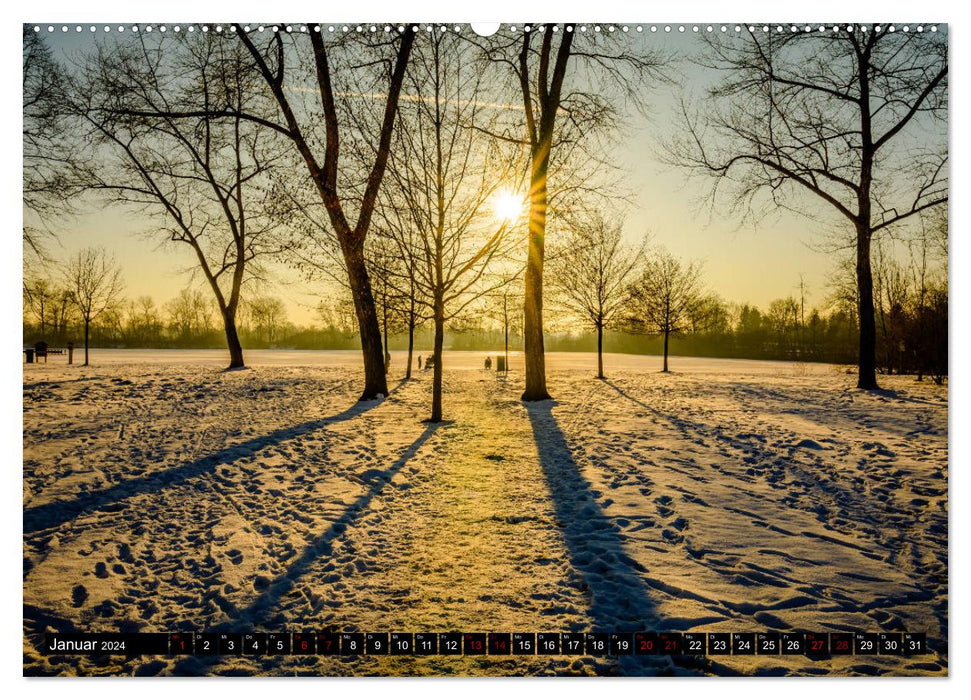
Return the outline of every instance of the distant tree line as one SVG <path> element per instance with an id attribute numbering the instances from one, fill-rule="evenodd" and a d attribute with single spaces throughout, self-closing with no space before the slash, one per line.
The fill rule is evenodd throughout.
<path id="1" fill-rule="evenodd" d="M 226 348 L 225 328 L 218 306 L 209 296 L 196 289 L 183 289 L 177 297 L 158 305 L 152 297 L 145 295 L 132 299 L 115 294 L 106 308 L 89 322 L 91 347 L 131 348 Z M 358 348 L 355 329 L 336 320 L 308 327 L 298 327 L 288 320 L 285 306 L 279 298 L 265 295 L 251 295 L 239 309 L 239 333 L 241 341 L 249 348 L 271 348 L 278 347 L 342 349 Z M 73 342 L 80 348 L 84 345 L 85 305 L 78 305 L 76 292 L 60 281 L 35 277 L 24 282 L 24 340 L 28 345 L 42 340 L 55 347 Z"/>
<path id="2" fill-rule="evenodd" d="M 854 364 L 858 354 L 858 325 L 855 299 L 843 294 L 852 281 L 842 286 L 837 274 L 827 308 L 805 308 L 801 299 L 791 296 L 774 300 L 765 307 L 725 302 L 714 295 L 703 295 L 669 336 L 670 355 L 688 356 Z M 941 383 L 948 370 L 947 276 L 925 270 L 926 259 L 918 258 L 911 267 L 880 254 L 875 265 L 878 371 L 884 374 L 914 374 Z M 149 296 L 119 299 L 91 323 L 91 344 L 96 347 L 133 348 L 225 348 L 225 338 L 217 307 L 201 290 L 186 290 L 160 306 Z M 246 347 L 332 350 L 361 348 L 352 310 L 347 303 L 322 304 L 317 310 L 318 323 L 302 326 L 289 322 L 283 301 L 271 296 L 253 296 L 241 309 L 240 335 Z M 69 287 L 47 279 L 35 279 L 24 282 L 24 339 L 29 342 L 43 340 L 54 346 L 81 340 L 84 318 Z M 663 355 L 664 329 L 650 333 L 632 330 L 633 318 L 617 313 L 603 331 L 558 330 L 547 334 L 546 345 L 550 352 L 596 352 Z M 449 325 L 441 341 L 447 349 L 501 353 L 507 341 L 512 351 L 523 351 L 522 318 L 512 318 L 508 328 L 502 324 L 502 297 L 498 297 L 499 313 L 495 312 L 496 299 Z M 410 330 L 394 312 L 386 346 L 393 350 L 433 351 L 435 344 L 435 326 L 426 319 Z"/>

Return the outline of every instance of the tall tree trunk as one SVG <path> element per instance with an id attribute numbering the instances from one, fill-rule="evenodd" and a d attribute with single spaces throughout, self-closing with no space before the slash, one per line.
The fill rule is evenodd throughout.
<path id="1" fill-rule="evenodd" d="M 547 204 L 548 144 L 545 157 L 535 155 L 531 183 L 528 256 L 524 284 L 524 344 L 525 366 L 525 390 L 521 398 L 525 401 L 539 401 L 551 398 L 547 390 L 545 370 L 545 352 L 543 332 L 543 277 Z"/>
<path id="2" fill-rule="evenodd" d="M 414 309 L 412 308 L 409 319 L 408 330 L 408 347 L 406 372 L 405 379 L 411 379 L 412 375 L 413 352 L 414 348 L 414 342 L 415 320 Z"/>
<path id="3" fill-rule="evenodd" d="M 230 363 L 228 369 L 236 369 L 244 367 L 243 351 L 241 345 L 238 335 L 235 318 L 235 311 L 227 309 L 222 312 L 228 350 L 230 354 Z"/>
<path id="4" fill-rule="evenodd" d="M 597 336 L 598 334 L 597 343 L 598 367 L 598 379 L 604 379 L 603 362 L 603 328 L 602 324 L 597 324 Z"/>
<path id="5" fill-rule="evenodd" d="M 444 302 L 438 293 L 434 305 L 434 321 L 435 331 L 433 356 L 434 360 L 433 371 L 433 386 L 432 409 L 430 422 L 436 423 L 442 421 L 442 381 L 443 377 L 442 354 L 444 335 Z"/>
<path id="6" fill-rule="evenodd" d="M 870 104 L 869 52 L 860 58 L 859 72 L 860 88 L 860 128 L 861 142 L 859 187 L 857 193 L 857 216 L 856 220 L 857 254 L 856 266 L 858 290 L 859 332 L 858 388 L 870 390 L 878 388 L 876 380 L 876 334 L 873 293 L 873 283 L 870 252 L 872 232 L 871 227 L 872 209 L 871 192 L 875 151 L 872 128 L 872 114 Z"/>
<path id="7" fill-rule="evenodd" d="M 412 369 L 414 342 L 415 318 L 416 318 L 415 305 L 415 298 L 414 281 L 412 276 L 410 295 L 410 300 L 408 326 L 408 348 L 406 374 L 405 379 L 411 379 L 412 373 Z"/>
<path id="8" fill-rule="evenodd" d="M 382 295 L 382 324 L 384 355 L 384 370 L 386 375 L 390 368 L 390 361 L 391 359 L 388 338 L 388 322 L 387 315 L 388 311 L 387 302 L 387 294 L 385 289 Z"/>
<path id="9" fill-rule="evenodd" d="M 926 247 L 924 247 L 922 253 L 921 283 L 919 296 L 918 317 L 918 331 L 916 335 L 916 341 L 913 350 L 917 372 L 917 382 L 923 382 L 925 354 L 926 356 L 925 326 L 926 291 Z M 926 238 L 923 245 L 926 246 Z"/>
<path id="10" fill-rule="evenodd" d="M 364 258 L 362 240 L 359 245 L 349 242 L 342 247 L 359 327 L 364 362 L 365 388 L 359 400 L 371 400 L 388 395 L 382 340 L 371 285 Z"/>
<path id="11" fill-rule="evenodd" d="M 858 388 L 871 390 L 878 388 L 876 377 L 876 331 L 873 292 L 873 283 L 870 254 L 870 234 L 867 226 L 859 225 L 857 233 L 857 254 L 856 267 L 858 287 L 859 335 L 859 363 Z"/>
<path id="12" fill-rule="evenodd" d="M 669 330 L 666 328 L 664 332 L 663 353 L 663 367 L 662 372 L 668 372 L 668 361 L 669 339 Z"/>
<path id="13" fill-rule="evenodd" d="M 89 339 L 90 319 L 85 316 L 84 323 L 84 366 L 88 366 L 89 362 Z M 45 357 L 45 363 L 46 361 L 46 355 Z"/>
<path id="14" fill-rule="evenodd" d="M 525 389 L 522 398 L 525 402 L 549 399 L 546 383 L 542 309 L 543 301 L 543 273 L 548 196 L 548 173 L 556 116 L 560 106 L 561 94 L 574 35 L 573 31 L 562 33 L 555 57 L 551 64 L 554 30 L 554 25 L 547 24 L 542 38 L 537 76 L 539 83 L 538 97 L 539 109 L 538 119 L 534 118 L 528 67 L 530 33 L 523 33 L 524 41 L 519 58 L 519 76 L 527 118 L 527 129 L 531 145 L 529 245 L 525 281 L 524 319 Z"/>
<path id="15" fill-rule="evenodd" d="M 509 331 L 508 312 L 507 299 L 504 295 L 504 306 L 503 310 L 504 318 L 504 342 L 505 372 L 509 373 Z"/>
<path id="16" fill-rule="evenodd" d="M 286 89 L 283 84 L 283 67 L 281 62 L 279 77 L 269 69 L 260 50 L 247 37 L 245 31 L 239 31 L 238 35 L 259 66 L 263 77 L 283 112 L 291 135 L 316 185 L 342 249 L 359 326 L 364 364 L 365 386 L 360 401 L 388 395 L 382 343 L 371 285 L 364 261 L 364 244 L 387 163 L 402 84 L 415 37 L 412 32 L 404 32 L 390 79 L 375 159 L 360 204 L 359 216 L 356 227 L 352 229 L 345 216 L 338 193 L 339 130 L 337 109 L 326 49 L 320 33 L 310 32 L 317 78 L 323 109 L 323 120 L 326 136 L 323 165 L 318 163 L 302 134 L 286 95 Z"/>

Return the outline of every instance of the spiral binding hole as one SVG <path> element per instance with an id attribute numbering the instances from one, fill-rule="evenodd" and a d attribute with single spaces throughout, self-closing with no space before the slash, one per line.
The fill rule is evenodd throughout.
<path id="1" fill-rule="evenodd" d="M 462 33 L 463 25 L 430 24 L 424 25 L 307 25 L 244 25 L 239 28 L 234 24 L 228 25 L 151 25 L 76 25 L 32 25 L 34 33 L 74 32 L 105 33 L 165 33 L 169 31 L 176 33 L 200 31 L 225 36 L 241 32 L 264 31 L 293 33 L 326 32 L 385 33 L 411 31 L 415 33 Z M 746 29 L 750 34 L 789 33 L 848 33 L 872 31 L 876 33 L 938 33 L 938 25 L 893 25 L 769 25 L 689 25 L 691 33 L 734 33 L 739 36 Z M 553 24 L 551 32 L 616 34 L 643 33 L 671 32 L 686 33 L 687 25 L 633 25 L 597 24 L 593 25 Z M 548 25 L 538 26 L 511 24 L 505 30 L 511 33 L 537 31 L 544 34 Z"/>

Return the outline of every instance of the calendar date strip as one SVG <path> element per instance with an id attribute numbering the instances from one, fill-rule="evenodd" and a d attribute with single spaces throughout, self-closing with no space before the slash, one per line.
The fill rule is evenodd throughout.
<path id="1" fill-rule="evenodd" d="M 403 633 L 311 632 L 260 633 L 46 633 L 42 652 L 48 655 L 153 655 L 240 656 L 308 655 L 315 656 L 402 655 L 487 655 L 492 656 L 537 655 L 614 657 L 628 655 L 692 656 L 747 655 L 800 655 L 812 658 L 828 658 L 841 655 L 884 655 L 911 656 L 929 654 L 925 633 L 897 632 L 734 632 L 647 632 L 625 633 L 583 632 L 557 633 L 478 633 L 456 632 Z"/>

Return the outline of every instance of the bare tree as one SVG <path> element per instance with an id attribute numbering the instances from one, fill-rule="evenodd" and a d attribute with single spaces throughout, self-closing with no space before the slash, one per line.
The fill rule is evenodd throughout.
<path id="1" fill-rule="evenodd" d="M 947 233 L 948 223 L 946 207 L 942 207 L 923 219 L 919 235 L 909 242 L 910 262 L 909 270 L 913 289 L 913 298 L 917 308 L 910 346 L 914 354 L 918 381 L 922 381 L 929 360 L 928 356 L 936 346 L 942 343 L 946 345 L 946 339 L 930 337 L 930 331 L 928 302 L 938 281 L 942 278 L 946 288 L 947 272 Z"/>
<path id="2" fill-rule="evenodd" d="M 550 399 L 546 383 L 543 314 L 543 289 L 546 234 L 553 193 L 588 189 L 583 180 L 568 187 L 550 183 L 554 150 L 561 160 L 568 160 L 570 152 L 592 154 L 591 139 L 618 124 L 618 103 L 636 107 L 644 104 L 646 82 L 662 78 L 664 62 L 659 51 L 636 51 L 627 39 L 606 26 L 590 25 L 582 36 L 570 25 L 530 25 L 518 36 L 496 38 L 487 43 L 489 59 L 509 68 L 523 105 L 522 122 L 530 157 L 529 180 L 529 228 L 528 251 L 524 281 L 524 333 L 525 379 L 524 402 Z"/>
<path id="3" fill-rule="evenodd" d="M 196 261 L 194 270 L 203 276 L 217 302 L 225 333 L 231 369 L 245 366 L 237 325 L 244 284 L 262 275 L 262 262 L 286 249 L 289 243 L 273 211 L 275 198 L 270 173 L 282 156 L 271 129 L 242 119 L 219 120 L 208 113 L 209 106 L 220 105 L 237 112 L 256 109 L 259 96 L 244 79 L 249 56 L 240 45 L 205 34 L 192 37 L 159 38 L 141 34 L 128 41 L 116 40 L 111 49 L 103 48 L 86 65 L 74 95 L 78 111 L 88 125 L 96 163 L 86 185 L 105 196 L 108 201 L 155 216 L 168 240 L 190 248 Z M 176 120 L 170 113 L 174 106 L 198 105 L 197 117 Z"/>
<path id="4" fill-rule="evenodd" d="M 26 214 L 22 234 L 26 260 L 29 264 L 48 259 L 44 239 L 53 237 L 51 225 L 55 219 L 70 210 L 70 200 L 77 192 L 75 176 L 83 169 L 78 154 L 78 143 L 72 138 L 71 127 L 65 103 L 63 73 L 41 35 L 25 24 L 23 32 L 23 206 Z"/>
<path id="5" fill-rule="evenodd" d="M 273 127 L 292 141 L 307 168 L 327 213 L 340 247 L 356 310 L 364 360 L 365 386 L 361 399 L 371 399 L 388 394 L 381 336 L 365 255 L 365 243 L 387 163 L 404 73 L 414 41 L 414 32 L 406 30 L 393 40 L 397 43 L 394 61 L 387 77 L 386 97 L 371 168 L 359 200 L 356 222 L 351 223 L 338 184 L 341 131 L 330 62 L 331 58 L 318 27 L 309 32 L 315 74 L 324 124 L 323 162 L 315 154 L 317 145 L 299 121 L 285 85 L 286 55 L 282 31 L 277 31 L 263 49 L 257 46 L 241 25 L 235 25 L 236 31 L 254 59 L 259 74 L 277 103 L 284 123 L 273 122 Z M 380 56 L 375 60 L 383 66 L 387 58 Z"/>
<path id="6" fill-rule="evenodd" d="M 239 23 L 231 26 L 253 61 L 239 78 L 249 86 L 259 81 L 275 107 L 275 115 L 265 115 L 262 109 L 209 103 L 195 109 L 172 105 L 164 115 L 171 119 L 215 118 L 261 125 L 287 138 L 294 148 L 292 152 L 305 166 L 339 244 L 358 319 L 365 370 L 365 385 L 361 401 L 388 395 L 380 330 L 366 263 L 365 244 L 387 162 L 404 73 L 414 40 L 414 32 L 402 27 L 391 34 L 340 37 L 331 42 L 346 50 L 344 71 L 332 70 L 333 57 L 319 26 L 310 24 L 305 32 L 286 32 L 281 25 L 270 26 L 264 42 Z M 363 178 L 351 178 L 353 184 L 339 180 L 342 136 L 354 131 L 341 127 L 340 100 L 369 100 L 377 98 L 385 104 L 375 133 L 364 135 L 373 150 L 372 166 Z M 315 87 L 308 92 L 299 82 L 287 83 L 294 73 L 302 77 L 307 48 Z M 343 90 L 334 87 L 341 75 L 352 81 L 358 75 L 360 79 Z M 319 105 L 307 105 L 308 94 L 319 100 Z"/>
<path id="7" fill-rule="evenodd" d="M 488 302 L 483 310 L 486 316 L 500 323 L 503 329 L 504 363 L 505 372 L 509 372 L 509 354 L 510 332 L 522 333 L 522 301 L 523 293 L 521 268 L 513 274 L 508 275 L 508 282 L 493 292 L 488 296 Z"/>
<path id="8" fill-rule="evenodd" d="M 37 321 L 41 338 L 45 337 L 48 327 L 52 325 L 52 318 L 59 291 L 55 289 L 50 280 L 42 277 L 25 277 L 22 288 L 24 307 L 24 315 L 31 313 Z"/>
<path id="9" fill-rule="evenodd" d="M 195 337 L 197 338 L 209 332 L 212 326 L 212 307 L 200 291 L 185 288 L 180 291 L 179 295 L 165 304 L 165 310 L 168 316 L 171 327 L 183 343 L 189 342 Z"/>
<path id="10" fill-rule="evenodd" d="M 794 297 L 790 296 L 785 298 L 776 299 L 771 302 L 765 316 L 771 332 L 774 349 L 778 356 L 793 360 L 797 359 L 799 350 L 798 333 L 800 327 L 799 318 L 799 304 Z"/>
<path id="11" fill-rule="evenodd" d="M 245 307 L 246 316 L 251 326 L 251 330 L 255 333 L 259 341 L 270 348 L 278 339 L 279 333 L 283 330 L 287 322 L 286 310 L 282 301 L 276 297 L 264 296 L 255 296 L 247 301 Z"/>
<path id="12" fill-rule="evenodd" d="M 385 349 L 386 372 L 390 372 L 390 357 L 389 336 L 406 330 L 409 336 L 405 379 L 411 378 L 415 328 L 421 319 L 418 296 L 419 290 L 415 267 L 415 253 L 389 232 L 380 221 L 375 224 L 375 235 L 371 236 L 366 250 L 369 271 L 374 281 L 375 300 Z"/>
<path id="13" fill-rule="evenodd" d="M 532 46 L 532 33 L 524 32 L 516 71 L 520 82 L 525 113 L 531 161 L 529 192 L 530 197 L 528 253 L 524 281 L 524 331 L 525 387 L 522 399 L 530 401 L 550 399 L 546 385 L 544 336 L 543 331 L 543 280 L 548 201 L 548 176 L 556 115 L 559 109 L 574 35 L 574 31 L 562 32 L 555 54 L 553 53 L 554 25 L 547 25 L 540 40 L 538 64 L 530 65 L 530 55 L 536 53 Z"/>
<path id="14" fill-rule="evenodd" d="M 557 302 L 576 320 L 595 329 L 597 334 L 597 378 L 604 378 L 603 361 L 603 333 L 618 317 L 627 299 L 628 288 L 633 280 L 643 259 L 647 239 L 635 246 L 625 243 L 621 223 L 608 221 L 598 215 L 585 225 L 573 227 L 567 237 L 554 248 L 550 256 L 551 280 Z"/>
<path id="15" fill-rule="evenodd" d="M 331 296 L 330 302 L 320 301 L 315 308 L 316 316 L 326 328 L 334 331 L 345 337 L 350 338 L 358 335 L 357 318 L 352 300 L 347 292 L 340 287 L 338 292 Z"/>
<path id="16" fill-rule="evenodd" d="M 879 366 L 879 354 L 883 354 L 883 368 L 886 374 L 893 374 L 895 367 L 899 373 L 903 373 L 903 348 L 907 308 L 911 300 L 910 276 L 906 267 L 896 258 L 894 248 L 885 241 L 878 241 L 874 247 L 873 264 L 875 318 L 878 341 L 878 368 Z"/>
<path id="17" fill-rule="evenodd" d="M 84 344 L 84 365 L 89 365 L 89 340 L 91 323 L 111 309 L 120 301 L 123 284 L 120 271 L 114 259 L 102 248 L 88 248 L 80 251 L 66 263 L 64 270 L 65 283 L 71 293 L 71 300 L 80 315 L 83 324 Z"/>
<path id="18" fill-rule="evenodd" d="M 435 33 L 417 46 L 405 79 L 410 99 L 400 107 L 394 147 L 390 159 L 382 225 L 403 251 L 402 256 L 413 256 L 418 299 L 428 302 L 434 327 L 433 376 L 431 422 L 442 421 L 443 348 L 445 324 L 467 306 L 506 280 L 489 276 L 489 265 L 516 243 L 507 233 L 521 216 L 522 198 L 514 193 L 517 158 L 505 152 L 500 143 L 482 132 L 493 122 L 495 109 L 483 96 L 485 85 L 483 76 L 470 59 L 473 46 L 448 35 Z"/>
<path id="19" fill-rule="evenodd" d="M 947 201 L 947 48 L 946 33 L 888 31 L 889 27 L 843 26 L 826 31 L 753 33 L 746 37 L 704 36 L 708 49 L 702 64 L 724 76 L 695 115 L 685 106 L 686 137 L 671 148 L 673 161 L 714 179 L 711 195 L 714 202 L 721 184 L 727 184 L 732 207 L 758 217 L 782 207 L 818 218 L 820 204 L 853 229 L 859 324 L 859 388 L 876 389 L 876 340 L 870 246 L 875 234 L 906 223 L 911 217 Z"/>
<path id="20" fill-rule="evenodd" d="M 642 275 L 631 287 L 626 325 L 627 329 L 635 333 L 658 334 L 663 336 L 663 372 L 668 372 L 669 337 L 691 330 L 693 320 L 703 299 L 700 280 L 701 266 L 697 263 L 683 263 L 666 251 L 660 249 L 647 257 Z"/>
<path id="21" fill-rule="evenodd" d="M 384 316 L 386 321 L 388 316 L 387 309 L 394 309 L 393 319 L 402 323 L 408 335 L 408 344 L 405 379 L 411 380 L 414 354 L 415 333 L 420 324 L 430 319 L 432 306 L 423 295 L 426 290 L 422 284 L 421 273 L 424 257 L 424 251 L 421 234 L 401 208 L 392 207 L 386 211 L 377 225 L 374 249 L 379 250 L 381 254 L 370 256 L 372 260 L 371 266 L 381 278 L 379 297 L 383 297 Z M 388 189 L 395 190 L 393 184 Z"/>
<path id="22" fill-rule="evenodd" d="M 419 299 L 420 289 L 417 276 L 417 271 L 413 263 L 413 259 L 405 259 L 405 269 L 407 273 L 407 291 L 406 295 L 407 307 L 405 312 L 408 337 L 408 343 L 405 379 L 410 380 L 412 376 L 415 337 L 415 333 L 422 319 L 420 308 L 421 299 Z"/>
<path id="23" fill-rule="evenodd" d="M 143 295 L 134 300 L 129 301 L 126 310 L 124 337 L 127 345 L 138 347 L 151 347 L 160 343 L 163 326 L 161 315 L 153 299 L 149 296 Z"/>

